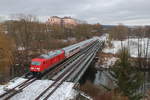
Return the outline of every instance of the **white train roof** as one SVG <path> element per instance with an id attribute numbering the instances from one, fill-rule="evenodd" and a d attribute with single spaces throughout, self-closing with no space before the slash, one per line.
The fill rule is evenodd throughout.
<path id="1" fill-rule="evenodd" d="M 87 43 L 91 42 L 92 41 L 97 39 L 93 38 L 91 39 L 90 39 L 80 42 L 76 44 L 71 45 L 61 49 L 65 50 L 67 52 L 79 47 L 80 47 L 86 44 Z"/>

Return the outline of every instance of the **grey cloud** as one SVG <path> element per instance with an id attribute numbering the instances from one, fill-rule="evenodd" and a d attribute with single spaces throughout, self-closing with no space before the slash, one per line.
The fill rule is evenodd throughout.
<path id="1" fill-rule="evenodd" d="M 66 16 L 64 15 L 75 17 L 75 18 L 88 21 L 90 23 L 94 23 L 99 22 L 103 24 L 115 24 L 119 23 L 130 24 L 150 24 L 150 10 L 149 12 L 150 6 L 150 0 L 1 0 L 0 3 L 0 15 L 8 15 L 12 14 L 19 13 L 31 14 L 39 16 L 51 16 L 55 15 L 60 16 Z"/>

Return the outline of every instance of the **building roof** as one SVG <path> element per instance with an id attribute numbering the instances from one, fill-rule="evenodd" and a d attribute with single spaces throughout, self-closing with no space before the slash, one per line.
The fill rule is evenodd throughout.
<path id="1" fill-rule="evenodd" d="M 57 16 L 51 16 L 53 17 L 49 17 L 52 18 L 61 18 Z"/>
<path id="2" fill-rule="evenodd" d="M 69 17 L 66 16 L 61 19 L 74 19 L 72 18 L 69 16 Z"/>

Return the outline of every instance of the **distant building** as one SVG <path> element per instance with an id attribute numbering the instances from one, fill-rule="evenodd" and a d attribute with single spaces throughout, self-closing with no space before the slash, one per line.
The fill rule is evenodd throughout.
<path id="1" fill-rule="evenodd" d="M 58 25 L 71 26 L 69 25 L 74 26 L 78 24 L 78 22 L 76 20 L 70 17 L 67 17 L 61 18 L 57 16 L 53 16 L 51 17 L 50 17 L 46 23 L 52 25 Z"/>
<path id="2" fill-rule="evenodd" d="M 47 22 L 47 24 L 52 24 L 50 25 L 56 24 L 57 25 L 61 24 L 61 18 L 56 16 L 53 16 L 49 18 Z"/>
<path id="3" fill-rule="evenodd" d="M 65 17 L 63 18 L 62 19 L 63 25 L 77 25 L 77 21 L 74 19 L 70 17 Z"/>

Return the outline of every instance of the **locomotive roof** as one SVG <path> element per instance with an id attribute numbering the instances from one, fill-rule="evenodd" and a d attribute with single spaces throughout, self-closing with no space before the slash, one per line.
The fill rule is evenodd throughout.
<path id="1" fill-rule="evenodd" d="M 32 61 L 36 61 L 41 62 L 45 60 L 45 59 L 38 58 L 34 58 L 33 60 L 32 58 Z"/>
<path id="2" fill-rule="evenodd" d="M 54 50 L 56 51 L 51 51 L 46 54 L 39 55 L 41 56 L 38 58 L 45 58 L 46 59 L 51 58 L 58 55 L 62 53 L 62 50 Z"/>

